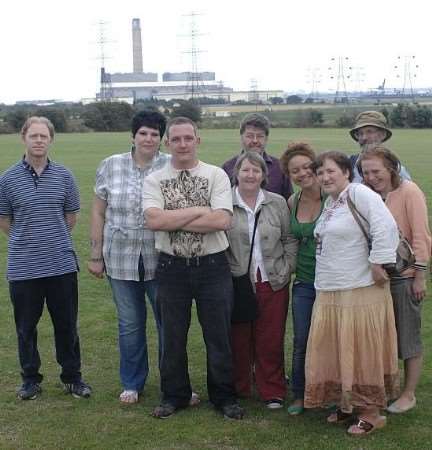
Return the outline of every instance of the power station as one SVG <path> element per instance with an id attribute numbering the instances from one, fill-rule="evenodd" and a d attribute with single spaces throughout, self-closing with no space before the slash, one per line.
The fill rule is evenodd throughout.
<path id="1" fill-rule="evenodd" d="M 246 91 L 235 92 L 232 88 L 224 86 L 223 82 L 216 80 L 215 72 L 195 72 L 191 71 L 179 72 L 164 72 L 161 77 L 155 72 L 144 72 L 140 18 L 132 18 L 132 38 L 133 72 L 123 73 L 108 73 L 102 66 L 100 91 L 96 96 L 98 100 L 111 101 L 123 101 L 131 103 L 137 100 L 154 98 L 162 100 L 181 99 L 187 100 L 198 96 L 222 100 L 229 102 L 240 100 L 249 101 L 250 93 Z M 284 93 L 280 90 L 259 91 L 260 100 L 266 101 L 271 97 L 280 96 Z"/>

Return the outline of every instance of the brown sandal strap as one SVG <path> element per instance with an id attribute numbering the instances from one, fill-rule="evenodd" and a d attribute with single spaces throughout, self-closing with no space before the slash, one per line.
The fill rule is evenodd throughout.
<path id="1" fill-rule="evenodd" d="M 374 425 L 362 419 L 360 419 L 353 425 L 360 429 L 364 431 L 365 433 L 369 433 L 374 427 Z"/>
<path id="2" fill-rule="evenodd" d="M 353 417 L 352 413 L 349 413 L 345 412 L 338 408 L 338 409 L 334 411 L 331 415 L 335 415 L 336 420 L 330 421 L 327 422 L 331 423 L 338 424 L 346 421 Z"/>

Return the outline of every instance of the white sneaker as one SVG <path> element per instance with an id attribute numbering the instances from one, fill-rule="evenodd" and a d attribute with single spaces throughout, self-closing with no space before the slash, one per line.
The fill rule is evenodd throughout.
<path id="1" fill-rule="evenodd" d="M 282 399 L 272 399 L 265 402 L 267 408 L 272 410 L 277 409 L 279 409 L 283 407 L 283 403 Z"/>

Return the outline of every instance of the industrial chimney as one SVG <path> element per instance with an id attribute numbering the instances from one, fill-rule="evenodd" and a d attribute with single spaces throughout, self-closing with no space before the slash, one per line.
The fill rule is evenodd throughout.
<path id="1" fill-rule="evenodd" d="M 142 73 L 143 71 L 142 45 L 140 19 L 135 17 L 132 21 L 132 31 L 133 53 L 133 73 Z"/>

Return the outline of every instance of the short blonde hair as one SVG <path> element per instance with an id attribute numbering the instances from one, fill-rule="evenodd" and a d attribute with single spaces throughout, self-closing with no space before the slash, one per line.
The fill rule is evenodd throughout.
<path id="1" fill-rule="evenodd" d="M 47 118 L 42 116 L 30 116 L 25 122 L 22 127 L 21 132 L 21 136 L 24 137 L 32 124 L 43 124 L 47 126 L 52 141 L 54 138 L 55 131 L 54 126 L 51 121 Z"/>

